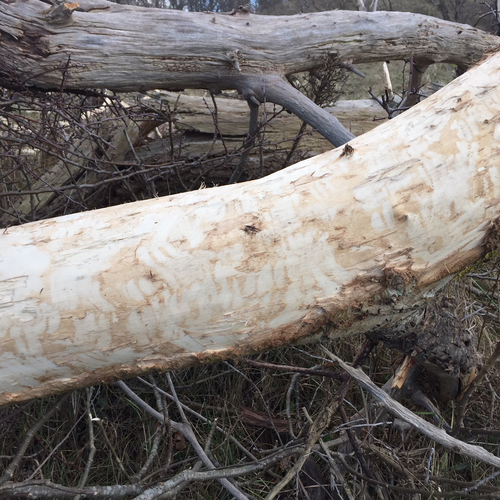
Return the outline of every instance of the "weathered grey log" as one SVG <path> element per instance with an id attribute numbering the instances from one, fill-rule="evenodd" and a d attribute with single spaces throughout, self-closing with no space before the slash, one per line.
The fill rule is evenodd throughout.
<path id="1" fill-rule="evenodd" d="M 103 0 L 82 0 L 77 10 L 66 9 L 55 24 L 46 3 L 36 0 L 25 2 L 18 0 L 12 3 L 0 3 L 0 60 L 5 61 L 0 71 L 0 85 L 11 86 L 23 83 L 47 89 L 105 88 L 118 91 L 159 88 L 173 90 L 188 88 L 204 88 L 216 92 L 223 89 L 236 89 L 247 99 L 273 102 L 282 105 L 310 124 L 335 145 L 342 145 L 353 137 L 334 117 L 315 105 L 283 80 L 283 76 L 320 67 L 331 56 L 355 62 L 378 61 L 406 58 L 410 55 L 427 62 L 452 62 L 465 67 L 478 60 L 486 50 L 499 45 L 498 38 L 467 26 L 409 13 L 326 12 L 294 16 L 269 17 L 253 15 L 242 9 L 232 14 L 192 13 L 170 10 L 147 9 L 110 3 Z"/>
<path id="2" fill-rule="evenodd" d="M 162 99 L 163 105 L 169 104 L 176 131 L 187 133 L 182 139 L 182 146 L 176 151 L 176 155 L 186 159 L 198 158 L 209 151 L 213 154 L 219 154 L 224 151 L 224 146 L 231 151 L 240 148 L 248 131 L 248 107 L 244 101 L 229 98 L 217 97 L 217 128 L 224 141 L 224 145 L 219 138 L 214 141 L 214 108 L 209 97 L 163 92 L 155 97 Z M 370 131 L 387 119 L 387 114 L 375 100 L 365 99 L 361 100 L 343 100 L 323 109 L 337 117 L 344 127 L 357 136 Z M 290 148 L 297 136 L 302 122 L 294 115 L 287 113 L 281 113 L 273 118 L 276 108 L 269 103 L 261 107 L 260 119 L 263 124 L 266 118 L 268 121 L 263 129 L 263 141 L 270 154 L 274 148 Z M 169 159 L 171 146 L 169 137 L 136 148 L 135 153 L 144 163 L 156 162 L 163 163 Z M 331 144 L 316 132 L 309 127 L 300 141 L 300 150 L 309 151 L 311 155 L 322 153 L 331 149 Z M 261 155 L 259 148 L 255 148 L 252 154 Z M 131 153 L 128 160 L 134 160 Z M 150 104 L 154 108 L 154 101 Z"/>
<path id="3" fill-rule="evenodd" d="M 8 228 L 0 233 L 0 403 L 13 402 L 159 369 L 170 369 L 231 357 L 314 338 L 327 331 L 333 336 L 343 336 L 394 325 L 444 282 L 499 242 L 497 218 L 500 212 L 500 126 L 496 118 L 500 112 L 500 53 L 399 117 L 350 142 L 350 147 L 340 148 L 305 161 L 260 180 L 145 201 Z"/>
<path id="4" fill-rule="evenodd" d="M 163 92 L 157 96 L 168 103 L 173 112 L 176 128 L 187 131 L 191 130 L 213 135 L 214 131 L 213 114 L 213 106 L 209 97 Z M 362 99 L 358 100 L 339 100 L 332 106 L 328 106 L 324 109 L 338 118 L 342 125 L 358 136 L 371 130 L 387 119 L 387 113 L 372 99 Z M 248 126 L 246 103 L 240 100 L 217 97 L 217 125 L 223 137 L 237 137 L 241 139 L 246 135 Z M 299 129 L 301 122 L 297 117 L 288 113 L 282 113 L 273 118 L 274 112 L 281 110 L 268 103 L 261 107 L 261 121 L 266 116 L 268 120 L 273 117 L 271 121 L 267 123 L 265 132 L 271 142 L 288 139 L 292 140 Z M 330 148 L 327 142 L 314 134 L 315 139 L 304 138 L 304 142 L 321 153 Z"/>
<path id="5" fill-rule="evenodd" d="M 65 72 L 65 89 L 106 88 L 117 91 L 132 91 L 158 88 L 172 90 L 188 88 L 237 88 L 245 92 L 247 75 L 285 75 L 310 70 L 323 64 L 326 57 L 336 54 L 343 60 L 351 60 L 355 63 L 402 59 L 411 55 L 428 63 L 449 62 L 466 67 L 481 58 L 485 51 L 499 45 L 498 38 L 469 26 L 411 13 L 337 11 L 285 16 L 262 16 L 250 14 L 243 10 L 230 15 L 218 13 L 190 13 L 173 10 L 151 9 L 114 4 L 101 0 L 81 0 L 79 9 L 73 13 L 71 26 L 51 26 L 46 19 L 47 4 L 37 0 L 0 3 L 0 31 L 3 37 L 0 54 L 6 64 L 0 83 L 8 83 L 8 75 L 20 77 L 27 83 L 43 88 L 59 88 Z M 230 62 L 237 57 L 239 70 Z"/>

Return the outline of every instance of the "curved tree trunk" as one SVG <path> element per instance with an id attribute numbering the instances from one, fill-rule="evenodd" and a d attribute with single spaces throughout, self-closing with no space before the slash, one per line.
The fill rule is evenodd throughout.
<path id="1" fill-rule="evenodd" d="M 328 58 L 334 57 L 344 64 L 405 58 L 412 54 L 415 58 L 428 64 L 436 62 L 453 62 L 464 68 L 479 59 L 487 49 L 499 46 L 498 38 L 471 27 L 414 14 L 387 12 L 374 13 L 339 11 L 289 16 L 271 17 L 252 15 L 242 8 L 230 14 L 198 13 L 124 6 L 100 0 L 86 0 L 72 4 L 64 3 L 50 9 L 40 0 L 16 1 L 10 4 L 0 3 L 0 60 L 5 61 L 0 70 L 0 86 L 19 87 L 20 82 L 45 89 L 67 89 L 104 88 L 117 91 L 157 89 L 178 90 L 189 88 L 204 88 L 216 92 L 225 89 L 236 89 L 247 100 L 280 104 L 311 125 L 336 146 L 342 145 L 354 137 L 333 117 L 288 84 L 282 77 L 297 72 L 312 70 L 323 66 Z"/>
<path id="2" fill-rule="evenodd" d="M 494 223 L 500 211 L 500 87 L 500 55 L 495 55 L 411 110 L 338 149 L 300 163 L 261 180 L 124 205 L 5 229 L 0 235 L 0 331 L 3 337 L 0 370 L 0 403 L 18 401 L 99 382 L 136 375 L 155 369 L 170 369 L 253 352 L 314 337 L 325 332 L 337 336 L 374 330 L 389 331 L 442 283 L 498 243 L 498 225 Z"/>
<path id="3" fill-rule="evenodd" d="M 138 89 L 231 88 L 244 88 L 247 75 L 285 75 L 313 69 L 323 64 L 325 58 L 335 54 L 343 61 L 355 63 L 403 59 L 411 55 L 428 63 L 447 62 L 466 67 L 478 60 L 486 50 L 499 45 L 498 38 L 469 26 L 412 13 L 336 11 L 284 16 L 263 16 L 251 14 L 243 9 L 233 13 L 190 13 L 174 10 L 152 9 L 114 4 L 103 0 L 83 0 L 65 24 L 53 23 L 47 13 L 48 5 L 38 0 L 0 4 L 0 31 L 3 37 L 0 54 L 6 65 L 2 70 L 1 84 L 8 82 L 9 75 L 21 77 L 25 82 L 43 88 L 59 88 L 62 83 L 66 89 L 103 88 L 118 91 L 134 91 Z"/>

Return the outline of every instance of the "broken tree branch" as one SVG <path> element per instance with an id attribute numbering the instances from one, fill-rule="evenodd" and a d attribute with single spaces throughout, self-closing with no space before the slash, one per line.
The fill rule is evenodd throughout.
<path id="1" fill-rule="evenodd" d="M 393 399 L 383 390 L 375 385 L 365 373 L 360 369 L 351 367 L 323 346 L 322 350 L 330 359 L 338 364 L 366 390 L 381 403 L 393 415 L 403 420 L 411 425 L 421 433 L 434 440 L 452 451 L 478 460 L 498 468 L 500 468 L 500 457 L 496 456 L 479 446 L 469 444 L 459 440 L 451 436 L 443 429 L 438 428 L 423 419 Z"/>
<path id="2" fill-rule="evenodd" d="M 498 38 L 471 27 L 414 14 L 389 12 L 325 12 L 293 16 L 268 17 L 249 14 L 245 8 L 230 14 L 190 13 L 167 9 L 148 9 L 111 3 L 104 0 L 85 0 L 57 11 L 58 19 L 63 16 L 63 22 L 54 22 L 43 1 L 0 3 L 0 58 L 3 62 L 0 72 L 0 86 L 18 89 L 20 80 L 25 85 L 54 90 L 77 90 L 95 88 L 125 91 L 156 89 L 181 90 L 187 88 L 205 88 L 215 93 L 225 89 L 236 89 L 246 99 L 253 97 L 263 103 L 263 85 L 267 101 L 282 105 L 318 130 L 336 147 L 352 139 L 350 132 L 286 83 L 282 78 L 293 73 L 312 70 L 322 65 L 325 59 L 333 55 L 339 58 L 340 64 L 401 59 L 411 55 L 428 64 L 436 62 L 453 62 L 464 68 L 481 58 L 485 51 L 500 44 Z"/>

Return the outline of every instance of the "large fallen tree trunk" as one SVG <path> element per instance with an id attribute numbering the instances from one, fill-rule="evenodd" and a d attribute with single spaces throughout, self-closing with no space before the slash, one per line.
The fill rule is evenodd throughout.
<path id="1" fill-rule="evenodd" d="M 169 369 L 240 355 L 311 338 L 327 331 L 337 337 L 376 329 L 387 332 L 403 321 L 424 299 L 452 275 L 480 257 L 498 241 L 498 226 L 494 224 L 500 210 L 500 87 L 500 55 L 495 55 L 410 111 L 356 139 L 346 146 L 300 163 L 264 179 L 83 213 L 6 229 L 0 235 L 0 330 L 2 335 L 0 371 L 0 403 L 18 401 L 99 382 L 128 377 L 155 369 Z"/>
<path id="2" fill-rule="evenodd" d="M 498 38 L 467 26 L 409 13 L 379 12 L 374 13 L 338 11 L 292 16 L 269 17 L 253 15 L 242 9 L 230 14 L 190 13 L 172 10 L 150 9 L 119 5 L 101 0 L 83 0 L 79 3 L 64 3 L 52 8 L 38 0 L 0 3 L 0 61 L 0 86 L 19 87 L 19 82 L 45 89 L 69 89 L 104 88 L 117 91 L 157 89 L 178 90 L 189 88 L 204 88 L 216 92 L 225 89 L 236 89 L 251 104 L 267 101 L 280 104 L 311 125 L 336 146 L 343 144 L 354 137 L 335 118 L 317 106 L 281 78 L 292 73 L 319 69 L 333 58 L 341 64 L 348 65 L 352 62 L 381 61 L 405 58 L 413 54 L 414 60 L 423 66 L 436 62 L 453 62 L 464 68 L 480 58 L 486 49 L 499 46 Z"/>
<path id="3" fill-rule="evenodd" d="M 447 62 L 466 67 L 475 62 L 489 48 L 499 46 L 498 38 L 469 26 L 413 13 L 336 11 L 303 14 L 292 16 L 263 16 L 250 14 L 244 9 L 231 13 L 198 13 L 120 5 L 100 0 L 82 0 L 65 24 L 55 23 L 47 12 L 49 5 L 38 0 L 18 1 L 0 4 L 0 29 L 3 39 L 0 54 L 5 62 L 0 83 L 9 83 L 9 77 L 18 75 L 27 83 L 43 88 L 59 88 L 62 83 L 66 89 L 103 88 L 118 91 L 134 91 L 138 89 L 230 88 L 241 85 L 248 75 L 286 75 L 314 69 L 322 65 L 326 57 L 336 53 L 340 60 L 355 63 L 403 59 L 411 55 L 428 63 Z"/>

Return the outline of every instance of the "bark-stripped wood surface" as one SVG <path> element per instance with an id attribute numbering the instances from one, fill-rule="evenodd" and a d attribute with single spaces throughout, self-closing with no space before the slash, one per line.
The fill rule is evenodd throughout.
<path id="1" fill-rule="evenodd" d="M 333 337 L 366 331 L 404 317 L 422 298 L 451 275 L 484 254 L 487 239 L 490 243 L 499 236 L 491 230 L 500 211 L 500 57 L 498 53 L 399 117 L 350 142 L 348 146 L 325 153 L 260 180 L 98 210 L 9 228 L 0 233 L 0 403 L 8 403 L 159 369 L 171 369 L 239 355 L 314 337 L 328 330 Z M 397 292 L 390 289 L 395 276 L 399 276 Z"/>
<path id="2" fill-rule="evenodd" d="M 153 89 L 181 90 L 187 88 L 202 88 L 217 92 L 223 89 L 235 89 L 251 103 L 267 101 L 282 105 L 308 123 L 337 147 L 354 138 L 335 118 L 312 102 L 281 78 L 292 73 L 317 69 L 333 56 L 342 64 L 407 58 L 411 55 L 423 67 L 434 62 L 453 62 L 464 68 L 481 58 L 485 51 L 500 44 L 497 37 L 468 26 L 410 13 L 333 11 L 292 16 L 261 16 L 250 14 L 243 8 L 230 14 L 194 13 L 165 9 L 149 9 L 114 4 L 103 0 L 82 0 L 74 10 L 74 4 L 62 4 L 55 8 L 38 0 L 0 2 L 0 58 L 3 62 L 0 72 L 0 86 L 19 87 L 20 83 L 47 89 L 69 89 L 104 88 L 116 91 L 130 91 Z"/>

